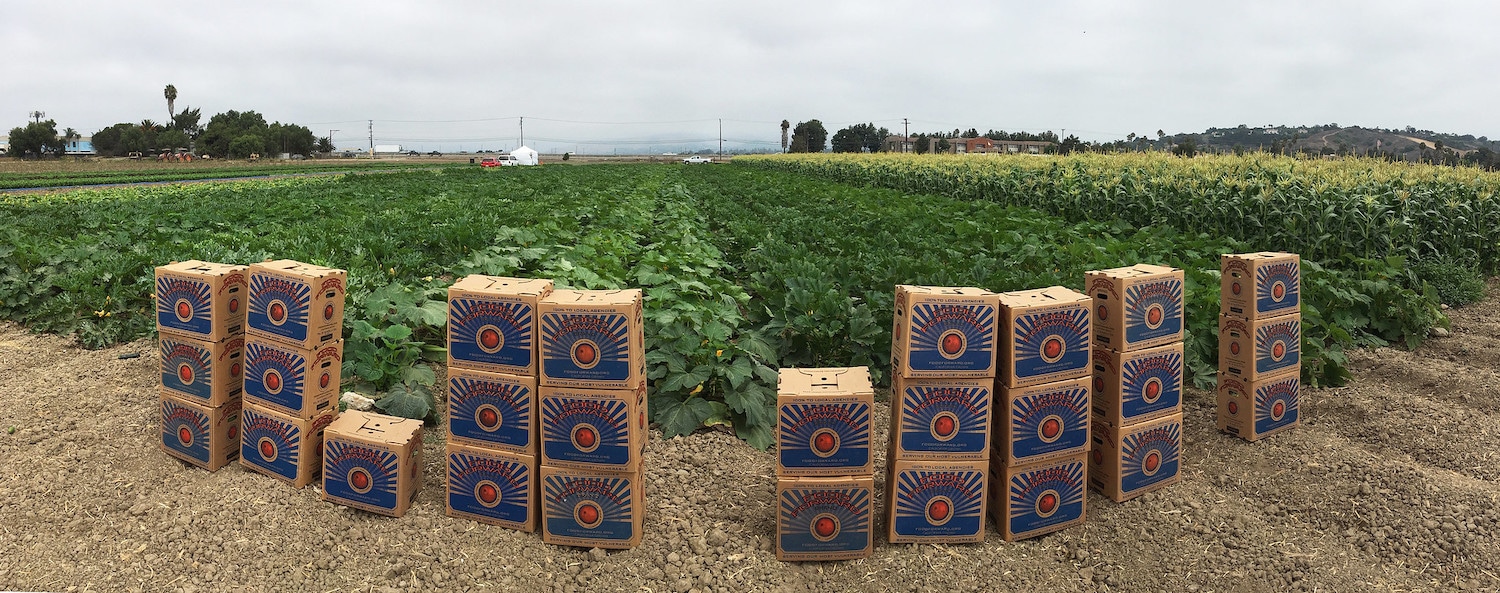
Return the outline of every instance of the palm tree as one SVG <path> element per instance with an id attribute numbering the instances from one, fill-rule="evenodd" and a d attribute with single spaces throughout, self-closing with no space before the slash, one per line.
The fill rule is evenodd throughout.
<path id="1" fill-rule="evenodd" d="M 791 126 L 788 120 L 784 120 L 781 123 L 781 146 L 784 154 L 787 150 L 788 146 L 788 131 Z"/>
<path id="2" fill-rule="evenodd" d="M 178 95 L 177 90 L 173 84 L 167 84 L 164 90 L 164 96 L 168 104 L 169 116 L 168 121 L 172 121 L 175 114 L 174 106 L 175 100 Z"/>
<path id="3" fill-rule="evenodd" d="M 70 127 L 65 129 L 63 136 L 65 144 L 70 144 L 76 140 L 81 138 L 81 135 L 73 128 Z"/>

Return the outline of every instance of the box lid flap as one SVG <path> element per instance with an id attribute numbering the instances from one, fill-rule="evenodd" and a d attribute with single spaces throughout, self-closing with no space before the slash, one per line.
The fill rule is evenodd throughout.
<path id="1" fill-rule="evenodd" d="M 839 368 L 784 368 L 779 371 L 778 393 L 791 395 L 821 395 L 840 396 L 874 394 L 868 366 Z"/>

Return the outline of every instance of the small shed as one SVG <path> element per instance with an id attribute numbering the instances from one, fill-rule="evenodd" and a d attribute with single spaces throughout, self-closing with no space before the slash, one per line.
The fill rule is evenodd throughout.
<path id="1" fill-rule="evenodd" d="M 539 157 L 537 151 L 526 146 L 523 146 L 509 153 L 516 159 L 516 165 L 539 165 Z"/>

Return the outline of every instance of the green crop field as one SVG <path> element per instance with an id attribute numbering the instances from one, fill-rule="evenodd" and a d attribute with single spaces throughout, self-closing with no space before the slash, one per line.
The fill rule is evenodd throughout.
<path id="1" fill-rule="evenodd" d="M 396 160 L 382 161 L 343 159 L 294 162 L 197 161 L 190 163 L 169 163 L 121 160 L 87 161 L 22 161 L 0 162 L 0 191 L 20 189 L 219 179 L 231 178 L 394 170 L 459 166 L 458 163 L 425 163 Z"/>
<path id="2" fill-rule="evenodd" d="M 350 270 L 345 370 L 347 386 L 381 394 L 380 408 L 409 417 L 430 417 L 435 363 L 442 359 L 445 287 L 468 273 L 556 278 L 560 285 L 582 288 L 639 287 L 645 291 L 651 414 L 669 436 L 707 425 L 729 425 L 756 447 L 770 445 L 776 366 L 869 365 L 883 384 L 889 355 L 894 284 L 969 285 L 1002 291 L 1058 285 L 1080 288 L 1084 271 L 1150 261 L 1187 270 L 1190 375 L 1200 386 L 1210 383 L 1216 363 L 1218 255 L 1274 246 L 1313 253 L 1304 269 L 1304 374 L 1311 383 L 1344 381 L 1344 349 L 1395 342 L 1415 346 L 1442 317 L 1434 291 L 1407 271 L 1402 252 L 1343 232 L 1305 245 L 1172 215 L 1153 226 L 1133 217 L 1133 193 L 1114 190 L 1116 217 L 1091 204 L 1087 216 L 996 182 L 983 193 L 963 193 L 976 174 L 962 165 L 921 168 L 923 184 L 889 188 L 901 175 L 872 178 L 849 173 L 895 161 L 792 160 L 778 157 L 723 166 L 602 165 L 481 170 L 474 168 L 196 185 L 123 188 L 0 197 L 0 316 L 42 331 L 75 336 L 85 346 L 96 347 L 146 336 L 154 329 L 151 267 L 189 258 L 240 263 L 286 257 Z M 1451 241 L 1429 237 L 1434 249 L 1483 248 L 1486 238 Z M 1208 187 L 1223 179 L 1178 172 L 1183 184 Z M 1107 162 L 1083 162 L 1102 171 Z"/>

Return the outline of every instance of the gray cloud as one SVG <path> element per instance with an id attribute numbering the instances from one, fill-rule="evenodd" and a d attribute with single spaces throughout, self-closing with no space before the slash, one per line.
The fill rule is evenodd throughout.
<path id="1" fill-rule="evenodd" d="M 376 119 L 376 139 L 445 150 L 515 145 L 516 120 L 475 121 L 525 115 L 527 135 L 555 148 L 607 150 L 615 140 L 628 151 L 662 148 L 674 140 L 716 139 L 721 117 L 726 139 L 777 144 L 780 120 L 818 119 L 836 125 L 870 120 L 897 130 L 905 116 L 922 132 L 964 127 L 1068 131 L 1104 141 L 1130 132 L 1197 131 L 1210 126 L 1276 123 L 1405 126 L 1500 137 L 1500 116 L 1486 105 L 1500 87 L 1493 73 L 1500 42 L 1488 29 L 1500 15 L 1500 5 L 1482 2 L 1263 2 L 1234 4 L 1176 1 L 971 2 L 425 3 L 371 2 L 107 3 L 10 2 L 0 23 L 1 127 L 19 126 L 33 109 L 87 133 L 117 122 L 166 119 L 162 87 L 170 82 L 179 88 L 178 106 L 201 107 L 205 114 L 254 108 L 271 120 L 306 124 L 321 135 L 337 127 L 340 145 L 364 145 L 364 120 Z"/>

